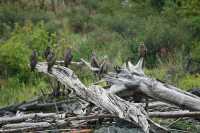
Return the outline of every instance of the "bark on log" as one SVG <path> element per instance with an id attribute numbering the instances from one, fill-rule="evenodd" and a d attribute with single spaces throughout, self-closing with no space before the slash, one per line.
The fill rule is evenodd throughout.
<path id="1" fill-rule="evenodd" d="M 111 74 L 105 77 L 106 80 L 112 84 L 116 85 L 107 90 L 109 94 L 110 93 L 123 92 L 123 91 L 128 89 L 131 91 L 140 91 L 144 94 L 154 99 L 168 103 L 173 104 L 185 109 L 200 111 L 200 98 L 190 93 L 186 92 L 171 85 L 166 84 L 156 80 L 157 79 L 150 78 L 144 75 L 143 70 L 142 72 L 142 67 L 141 63 L 143 59 L 142 58 L 136 66 L 132 65 L 129 61 L 128 65 L 129 64 L 128 68 L 123 70 L 120 74 Z"/>
<path id="2" fill-rule="evenodd" d="M 121 118 L 131 122 L 136 125 L 140 127 L 145 133 L 149 133 L 149 125 L 147 119 L 146 113 L 143 108 L 139 105 L 135 104 L 132 104 L 122 99 L 117 96 L 112 94 L 108 94 L 104 89 L 99 87 L 100 86 L 91 86 L 89 89 L 84 85 L 81 82 L 74 73 L 74 72 L 67 68 L 55 65 L 52 70 L 52 72 L 50 75 L 55 77 L 59 81 L 66 86 L 67 86 L 73 89 L 77 95 L 78 96 L 87 101 L 90 102 L 94 103 L 95 105 L 107 110 L 108 111 L 112 114 L 113 114 Z M 47 71 L 47 67 L 46 63 L 38 63 L 36 67 L 39 72 L 43 72 L 44 73 L 49 74 Z"/>
<path id="3" fill-rule="evenodd" d="M 174 118 L 187 117 L 200 118 L 200 112 L 196 112 L 182 111 L 172 111 L 170 112 L 149 112 L 149 116 L 152 117 L 167 118 Z"/>

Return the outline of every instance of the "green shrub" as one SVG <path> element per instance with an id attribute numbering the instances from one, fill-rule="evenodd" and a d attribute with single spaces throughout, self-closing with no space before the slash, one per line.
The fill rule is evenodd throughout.
<path id="1" fill-rule="evenodd" d="M 27 71 L 28 66 L 27 68 L 28 63 L 29 55 L 30 50 L 28 48 L 24 43 L 18 40 L 14 39 L 14 37 L 10 39 L 4 44 L 0 47 L 0 60 L 1 64 L 3 64 L 10 73 L 12 73 L 16 74 L 21 72 L 22 71 Z"/>
<path id="2" fill-rule="evenodd" d="M 192 59 L 198 62 L 200 62 L 200 52 L 199 54 L 200 48 L 200 42 L 195 42 L 192 49 L 191 50 L 192 55 Z"/>
<path id="3" fill-rule="evenodd" d="M 45 29 L 43 23 L 40 23 L 34 26 L 32 23 L 27 23 L 26 25 L 22 27 L 18 25 L 17 24 L 15 29 L 12 33 L 10 38 L 2 44 L 0 46 L 0 62 L 4 67 L 8 73 L 8 74 L 13 75 L 17 75 L 23 79 L 25 79 L 24 80 L 28 78 L 29 70 L 28 63 L 29 65 L 29 58 L 31 54 L 32 49 L 36 49 L 38 53 L 39 57 L 39 59 L 41 59 L 43 51 L 47 46 L 48 45 L 52 46 L 55 42 L 55 37 L 52 33 L 49 38 L 49 34 Z"/>

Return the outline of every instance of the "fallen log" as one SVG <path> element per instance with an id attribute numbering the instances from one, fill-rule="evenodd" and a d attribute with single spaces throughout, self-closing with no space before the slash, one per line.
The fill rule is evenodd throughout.
<path id="1" fill-rule="evenodd" d="M 94 132 L 93 129 L 53 129 L 51 130 L 37 131 L 38 133 L 42 132 L 40 133 L 49 132 L 66 132 L 69 133 L 67 132 L 80 133 L 93 133 Z"/>
<path id="2" fill-rule="evenodd" d="M 38 130 L 43 130 L 43 131 L 47 128 L 49 127 L 44 128 L 40 127 L 41 128 L 33 127 L 24 127 L 26 128 L 22 128 L 8 129 L 0 129 L 0 133 L 12 133 L 21 132 L 19 133 L 24 132 L 32 132 L 34 130 L 35 132 L 36 128 Z"/>
<path id="3" fill-rule="evenodd" d="M 170 112 L 149 112 L 149 115 L 152 119 L 153 117 L 164 118 L 176 118 L 185 117 L 200 118 L 200 112 L 196 112 L 182 111 L 170 111 L 172 112 L 168 111 Z"/>
<path id="4" fill-rule="evenodd" d="M 34 119 L 42 118 L 40 119 L 45 118 L 52 118 L 57 119 L 66 117 L 65 116 L 65 114 L 48 113 L 47 113 L 33 113 L 29 114 L 24 114 L 20 116 L 16 116 L 8 117 L 9 116 L 4 117 L 0 117 L 0 125 L 10 123 L 14 123 L 21 122 L 25 121 L 29 119 L 33 119 L 36 118 Z"/>
<path id="5" fill-rule="evenodd" d="M 149 104 L 149 108 L 161 107 L 166 106 L 173 108 L 177 108 L 178 110 L 178 107 L 173 105 L 162 102 L 157 101 L 155 102 L 150 102 Z"/>
<path id="6" fill-rule="evenodd" d="M 95 115 L 82 116 L 70 117 L 63 119 L 66 121 L 80 120 L 84 120 L 95 119 L 108 118 L 117 118 L 119 117 L 109 114 L 93 114 Z"/>
<path id="7" fill-rule="evenodd" d="M 38 130 L 43 130 L 48 128 L 51 127 L 51 126 L 52 125 L 47 122 L 39 122 L 37 123 L 24 123 L 12 124 L 8 124 L 3 126 L 3 129 L 0 130 L 0 132 L 5 133 L 10 133 L 15 132 L 13 133 L 20 132 L 29 132 L 33 130 L 35 131 Z"/>
<path id="8" fill-rule="evenodd" d="M 59 106 L 65 103 L 69 103 L 73 101 L 68 101 L 64 100 L 62 101 L 47 103 L 38 103 L 38 101 L 37 101 L 30 103 L 23 104 L 19 106 L 18 105 L 18 110 L 26 111 L 31 110 L 41 110 L 39 111 L 44 110 L 49 110 L 51 108 L 55 108 L 55 106 Z"/>
<path id="9" fill-rule="evenodd" d="M 200 111 L 200 98 L 190 93 L 184 91 L 180 89 L 166 83 L 161 82 L 157 80 L 146 76 L 142 70 L 142 63 L 143 59 L 140 59 L 140 60 L 136 66 L 132 65 L 129 61 L 127 68 L 123 70 L 118 74 L 112 73 L 104 77 L 106 78 L 104 79 L 114 85 L 109 89 L 106 91 L 109 93 L 120 93 L 126 90 L 133 91 L 133 92 L 138 91 L 154 99 L 178 106 L 184 109 L 187 109 L 195 111 Z"/>
<path id="10" fill-rule="evenodd" d="M 12 112 L 16 113 L 19 109 L 19 107 L 24 105 L 27 104 L 33 103 L 39 100 L 41 98 L 37 98 L 27 101 L 25 101 L 21 103 L 15 104 L 0 108 L 0 115 L 3 115 L 4 113 L 9 111 Z"/>
<path id="11" fill-rule="evenodd" d="M 12 124 L 8 124 L 3 126 L 3 129 L 11 129 L 24 128 L 28 127 L 29 128 L 42 128 L 40 127 L 44 128 L 49 127 L 52 125 L 47 122 L 42 122 L 32 123 L 24 122 L 22 123 Z"/>

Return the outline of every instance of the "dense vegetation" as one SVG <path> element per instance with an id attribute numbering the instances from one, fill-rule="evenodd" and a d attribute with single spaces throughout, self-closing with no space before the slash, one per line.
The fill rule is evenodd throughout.
<path id="1" fill-rule="evenodd" d="M 140 42 L 144 42 L 148 49 L 148 54 L 146 62 L 146 73 L 150 75 L 173 84 L 184 89 L 188 89 L 200 87 L 200 75 L 196 74 L 199 72 L 200 52 L 200 1 L 198 0 L 106 0 L 42 0 L 38 1 L 18 0 L 0 0 L 0 94 L 1 92 L 0 103 L 1 106 L 22 101 L 32 97 L 40 93 L 40 89 L 45 89 L 50 92 L 48 81 L 49 79 L 29 70 L 29 57 L 32 49 L 36 49 L 40 56 L 39 60 L 42 60 L 42 51 L 48 46 L 52 47 L 58 59 L 62 59 L 66 47 L 72 47 L 74 59 L 78 61 L 81 57 L 88 60 L 93 50 L 96 52 L 98 57 L 108 56 L 111 63 L 121 65 L 127 58 L 131 58 L 132 62 L 137 62 L 138 59 L 137 48 Z M 85 83 L 89 83 L 92 77 L 90 73 L 86 69 L 83 77 L 77 69 L 77 73 Z M 188 70 L 188 61 L 191 60 L 190 65 Z"/>

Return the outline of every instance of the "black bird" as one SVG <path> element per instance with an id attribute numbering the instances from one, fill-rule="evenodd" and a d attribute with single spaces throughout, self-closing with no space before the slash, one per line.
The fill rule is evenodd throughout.
<path id="1" fill-rule="evenodd" d="M 44 54 L 45 59 L 47 59 L 47 58 L 51 51 L 50 47 L 49 46 L 45 49 Z"/>
<path id="2" fill-rule="evenodd" d="M 70 65 L 71 62 L 73 57 L 72 53 L 71 48 L 67 48 L 67 49 L 64 56 L 64 63 L 65 67 L 69 67 L 67 66 Z"/>
<path id="3" fill-rule="evenodd" d="M 99 68 L 100 67 L 96 57 L 96 54 L 93 52 L 91 56 L 91 66 L 97 68 Z"/>
<path id="4" fill-rule="evenodd" d="M 117 65 L 113 67 L 115 68 L 114 69 L 116 73 L 120 73 L 121 71 L 121 67 Z"/>
<path id="5" fill-rule="evenodd" d="M 199 97 L 200 97 L 200 88 L 194 88 L 190 90 L 189 91 L 189 92 Z"/>
<path id="6" fill-rule="evenodd" d="M 33 50 L 31 55 L 30 58 L 30 63 L 31 71 L 34 71 L 35 68 L 37 63 L 37 54 L 36 50 Z"/>
<path id="7" fill-rule="evenodd" d="M 61 92 L 60 91 L 61 85 L 60 87 L 60 83 L 61 82 L 57 81 L 57 87 L 53 89 L 53 96 L 57 97 L 60 96 Z"/>
<path id="8" fill-rule="evenodd" d="M 107 73 L 108 71 L 108 66 L 109 68 L 108 64 L 108 60 L 107 56 L 105 56 L 99 68 L 99 73 L 98 74 L 100 79 L 102 76 L 102 75 Z"/>
<path id="9" fill-rule="evenodd" d="M 147 53 L 147 49 L 145 45 L 143 44 L 145 43 L 141 43 L 138 49 L 138 53 L 140 58 L 141 58 L 144 57 L 142 58 L 146 57 Z"/>
<path id="10" fill-rule="evenodd" d="M 52 68 L 56 61 L 56 58 L 54 53 L 52 52 L 51 51 L 47 57 L 48 68 L 47 69 L 50 74 L 52 72 Z"/>

